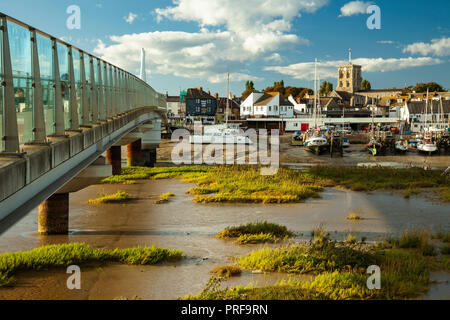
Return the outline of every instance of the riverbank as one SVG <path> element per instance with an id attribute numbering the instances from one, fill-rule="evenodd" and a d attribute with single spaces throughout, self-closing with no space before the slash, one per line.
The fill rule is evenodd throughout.
<path id="1" fill-rule="evenodd" d="M 150 245 L 166 248 L 182 250 L 186 258 L 177 263 L 165 263 L 153 266 L 132 266 L 116 264 L 83 266 L 82 271 L 82 289 L 73 291 L 66 288 L 67 275 L 65 269 L 58 269 L 24 272 L 17 275 L 17 282 L 14 288 L 0 288 L 0 299 L 114 299 L 118 297 L 138 297 L 144 299 L 172 299 L 201 292 L 211 276 L 210 272 L 213 268 L 230 264 L 230 258 L 244 256 L 260 248 L 275 248 L 283 244 L 237 245 L 233 242 L 216 238 L 217 233 L 230 226 L 263 221 L 267 221 L 286 226 L 296 234 L 294 242 L 308 241 L 312 230 L 321 225 L 329 231 L 332 239 L 345 240 L 350 233 L 360 240 L 364 237 L 368 243 L 373 243 L 407 228 L 428 228 L 433 233 L 440 231 L 449 231 L 448 216 L 449 206 L 414 194 L 407 200 L 400 194 L 389 192 L 376 192 L 366 193 L 325 187 L 320 198 L 312 198 L 300 203 L 282 204 L 197 204 L 192 201 L 193 196 L 185 193 L 195 184 L 170 179 L 166 180 L 137 180 L 135 185 L 96 185 L 71 195 L 70 235 L 64 236 L 37 236 L 37 209 L 32 212 L 0 238 L 0 252 L 26 251 L 42 245 L 79 242 L 88 244 L 94 248 L 111 249 Z M 283 280 L 311 280 L 311 276 L 280 273 L 255 273 L 245 270 L 241 274 L 226 281 L 225 286 L 245 286 L 254 282 L 259 286 L 272 285 Z M 111 194 L 121 190 L 137 198 L 126 204 L 111 204 L 89 205 L 88 200 L 106 193 Z M 440 275 L 429 296 L 424 294 L 423 298 L 445 298 L 447 276 Z M 154 206 L 153 202 L 168 191 L 176 194 L 167 203 Z M 362 220 L 354 221 L 347 219 L 349 212 L 359 211 Z"/>

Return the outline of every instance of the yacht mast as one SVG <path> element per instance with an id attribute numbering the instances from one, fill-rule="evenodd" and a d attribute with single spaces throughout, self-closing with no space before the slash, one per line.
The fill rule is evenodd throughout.
<path id="1" fill-rule="evenodd" d="M 317 116 L 316 118 L 317 112 L 317 58 L 315 58 L 314 79 L 314 107 L 313 111 L 314 125 L 314 129 L 318 128 L 317 127 Z"/>
<path id="2" fill-rule="evenodd" d="M 227 92 L 226 109 L 226 124 L 228 124 L 228 120 L 229 104 L 230 90 L 230 86 L 229 84 L 230 80 L 230 76 L 228 72 L 227 75 Z"/>

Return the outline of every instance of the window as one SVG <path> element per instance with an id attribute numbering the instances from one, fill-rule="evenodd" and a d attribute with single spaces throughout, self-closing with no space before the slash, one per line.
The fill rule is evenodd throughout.
<path id="1" fill-rule="evenodd" d="M 270 105 L 269 107 L 269 111 L 272 111 L 272 107 Z"/>

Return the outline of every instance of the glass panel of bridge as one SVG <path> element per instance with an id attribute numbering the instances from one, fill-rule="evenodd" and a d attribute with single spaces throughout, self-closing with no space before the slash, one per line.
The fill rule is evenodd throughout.
<path id="1" fill-rule="evenodd" d="M 61 90 L 64 109 L 64 123 L 65 129 L 70 129 L 70 114 L 69 103 L 70 95 L 69 88 L 70 82 L 69 73 L 68 54 L 68 50 L 67 46 L 58 42 L 57 45 L 58 58 L 60 75 L 61 85 Z"/>
<path id="2" fill-rule="evenodd" d="M 3 136 L 4 138 L 3 127 L 3 86 L 0 86 L 0 152 L 4 152 L 4 143 Z M 0 31 L 0 83 L 3 82 L 3 77 L 4 79 L 2 64 L 3 59 L 2 52 L 3 54 L 2 42 L 3 44 L 2 38 L 2 34 Z"/>
<path id="3" fill-rule="evenodd" d="M 92 79 L 90 69 L 90 56 L 84 53 L 85 78 L 86 80 L 86 89 L 85 91 L 87 95 L 87 100 L 89 113 L 89 117 L 88 122 L 92 122 L 92 101 L 91 103 L 92 95 L 92 89 L 91 91 L 92 83 Z"/>
<path id="4" fill-rule="evenodd" d="M 55 132 L 55 111 L 54 90 L 53 67 L 52 40 L 39 34 L 37 34 L 37 43 L 39 59 L 39 63 L 41 80 L 43 100 L 44 109 L 45 127 L 47 135 L 53 135 Z"/>
<path id="5" fill-rule="evenodd" d="M 20 144 L 30 142 L 34 139 L 33 130 L 33 98 L 31 64 L 31 52 L 30 31 L 23 27 L 8 21 L 8 29 L 12 67 L 14 89 L 14 93 L 17 115 L 19 139 Z"/>
<path id="6" fill-rule="evenodd" d="M 77 111 L 79 123 L 82 123 L 81 115 L 82 117 L 81 100 L 82 96 L 81 91 L 81 68 L 80 53 L 78 50 L 74 49 L 72 50 L 74 69 L 75 83 L 76 89 Z"/>
<path id="7" fill-rule="evenodd" d="M 96 96 L 97 102 L 97 109 L 99 105 L 98 98 L 99 100 L 99 95 L 98 91 L 99 89 L 99 85 L 98 80 L 99 82 L 98 73 L 98 60 L 95 58 L 93 58 L 93 62 L 94 76 L 95 83 L 97 90 L 97 98 Z M 97 113 L 97 117 L 99 117 L 99 109 L 95 110 L 94 109 L 94 113 Z M 92 107 L 92 104 L 91 105 Z"/>
<path id="8" fill-rule="evenodd" d="M 105 119 L 107 114 L 106 110 L 107 108 L 106 102 L 107 100 L 106 93 L 107 95 L 107 89 L 109 81 L 108 74 L 104 67 L 105 65 L 103 61 L 100 61 L 101 65 L 102 79 L 103 85 L 101 89 L 102 91 L 103 89 L 103 105 L 105 112 L 104 110 Z"/>

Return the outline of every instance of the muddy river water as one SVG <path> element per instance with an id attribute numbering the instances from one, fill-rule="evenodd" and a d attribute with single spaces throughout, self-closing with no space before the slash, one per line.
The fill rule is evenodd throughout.
<path id="1" fill-rule="evenodd" d="M 239 246 L 229 241 L 216 239 L 214 235 L 228 226 L 266 220 L 283 225 L 300 234 L 294 241 L 307 240 L 315 227 L 322 225 L 334 238 L 343 239 L 350 233 L 374 241 L 409 227 L 426 227 L 436 231 L 450 229 L 450 205 L 441 204 L 429 198 L 416 198 L 404 199 L 400 194 L 382 193 L 360 193 L 336 189 L 328 189 L 323 192 L 320 199 L 312 199 L 302 203 L 285 205 L 195 204 L 186 192 L 192 185 L 176 180 L 140 181 L 134 185 L 96 185 L 70 195 L 70 234 L 66 236 L 41 236 L 37 234 L 37 209 L 28 214 L 24 219 L 0 237 L 0 252 L 9 252 L 32 249 L 41 245 L 72 242 L 83 242 L 98 248 L 111 249 L 150 245 L 183 250 L 184 258 L 181 262 L 160 264 L 155 266 L 130 266 L 118 264 L 96 264 L 82 267 L 82 290 L 67 290 L 66 283 L 68 276 L 65 269 L 55 269 L 36 272 L 22 272 L 17 275 L 17 285 L 12 288 L 0 288 L 0 299 L 113 299 L 119 297 L 138 297 L 144 299 L 171 299 L 201 292 L 211 275 L 209 271 L 216 266 L 229 264 L 232 257 L 243 255 L 264 245 Z M 240 276 L 226 281 L 227 286 L 254 284 L 261 285 L 274 283 L 290 276 L 282 274 L 260 274 L 246 271 Z M 104 193 L 112 193 L 119 190 L 126 191 L 139 199 L 127 204 L 89 205 L 87 201 Z M 449 274 L 436 273 L 431 277 L 438 282 L 432 286 L 426 298 L 450 299 Z M 156 205 L 152 202 L 161 194 L 172 191 L 176 196 L 167 204 Z M 359 212 L 363 219 L 359 221 L 350 221 L 346 218 L 350 212 Z"/>

